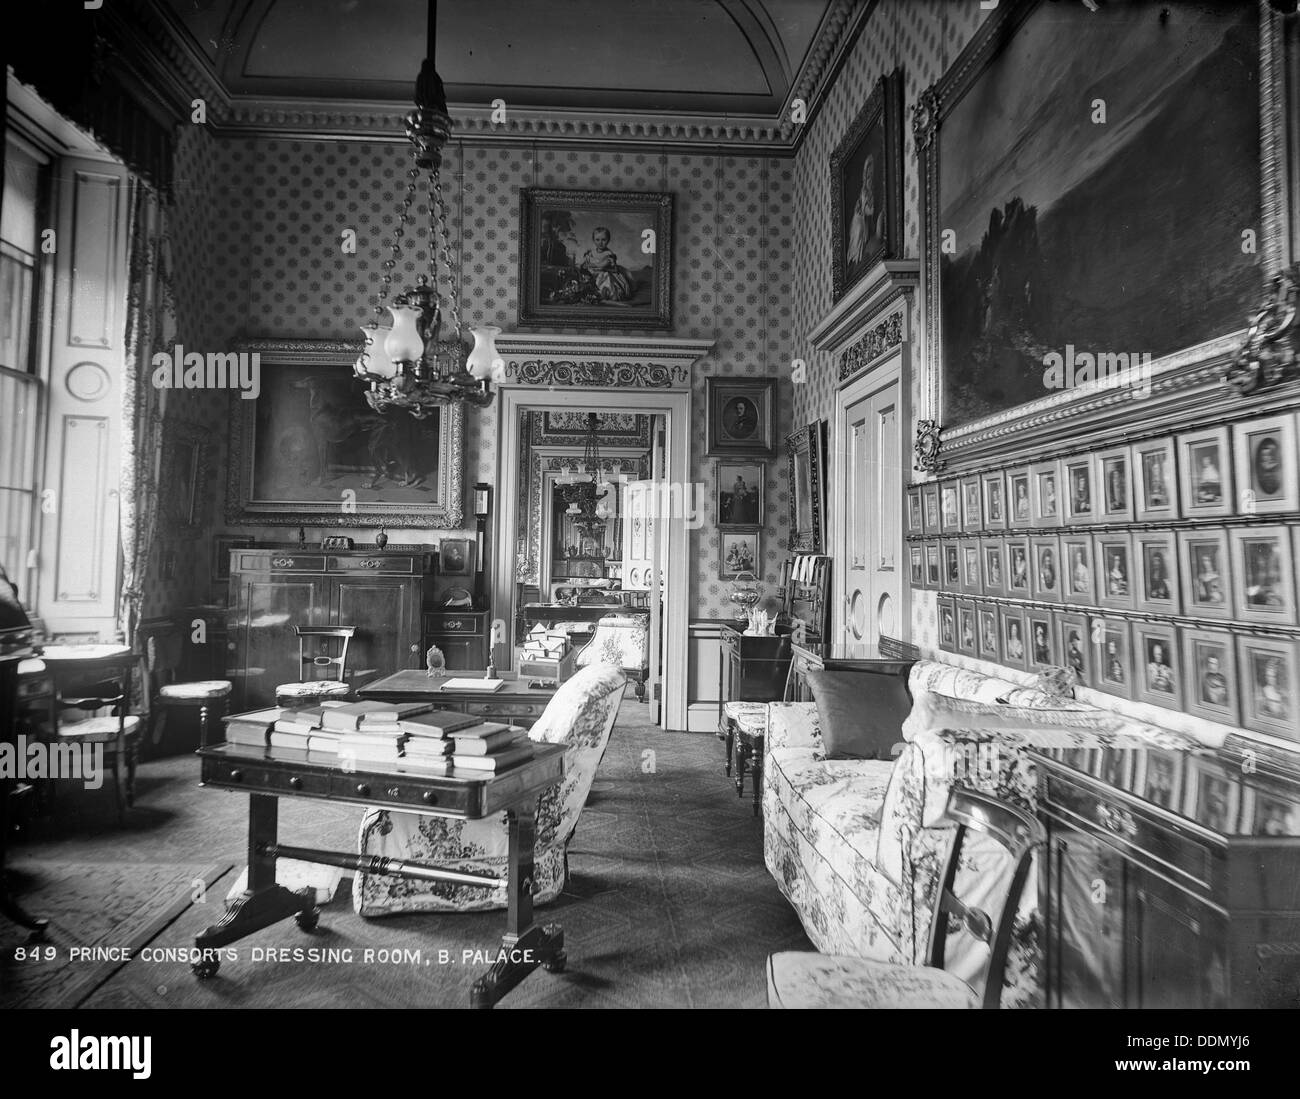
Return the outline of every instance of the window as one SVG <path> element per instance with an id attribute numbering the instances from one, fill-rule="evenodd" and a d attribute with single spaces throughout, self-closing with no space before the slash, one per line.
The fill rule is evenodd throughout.
<path id="1" fill-rule="evenodd" d="M 21 600 L 31 607 L 34 521 L 36 504 L 36 462 L 41 394 L 35 367 L 35 339 L 40 280 L 40 253 L 39 228 L 45 177 L 42 161 L 12 139 L 6 141 L 3 198 L 0 208 L 0 558 L 12 580 L 19 586 Z"/>

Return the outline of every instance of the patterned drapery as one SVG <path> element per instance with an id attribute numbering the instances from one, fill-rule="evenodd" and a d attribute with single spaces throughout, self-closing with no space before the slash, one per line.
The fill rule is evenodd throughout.
<path id="1" fill-rule="evenodd" d="M 138 179 L 133 181 L 129 250 L 129 287 L 123 396 L 120 528 L 123 553 L 123 586 L 118 625 L 130 645 L 139 622 L 149 561 L 157 526 L 163 435 L 164 392 L 151 385 L 152 354 L 173 345 L 176 330 L 169 247 L 166 232 L 166 211 L 156 194 Z"/>

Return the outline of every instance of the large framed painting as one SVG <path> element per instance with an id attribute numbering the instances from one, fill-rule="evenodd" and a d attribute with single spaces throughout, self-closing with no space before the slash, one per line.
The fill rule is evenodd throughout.
<path id="1" fill-rule="evenodd" d="M 352 367 L 361 345 L 342 341 L 260 340 L 246 341 L 237 349 L 258 357 L 261 385 L 255 400 L 231 396 L 227 520 L 231 525 L 364 526 L 459 528 L 463 518 L 463 405 L 452 401 L 419 421 L 405 412 L 376 413 L 365 400 L 366 384 L 356 379 Z"/>
<path id="2" fill-rule="evenodd" d="M 881 78 L 832 155 L 830 164 L 833 268 L 832 272 L 833 298 L 837 302 L 877 261 L 898 257 L 902 238 L 902 74 L 896 71 Z"/>
<path id="3" fill-rule="evenodd" d="M 1259 5 L 1249 3 L 1176 6 L 1172 18 L 1160 18 L 1159 6 L 1118 2 L 1094 14 L 1085 5 L 1003 0 L 941 80 L 921 95 L 914 116 L 921 175 L 924 231 L 923 261 L 932 403 L 944 428 L 947 457 L 1003 445 L 1012 425 L 1028 446 L 1027 425 L 1059 438 L 1063 421 L 1055 409 L 1087 395 L 1132 418 L 1142 418 L 1152 373 L 1186 366 L 1187 385 L 1202 385 L 1192 367 L 1222 353 L 1257 307 L 1263 284 L 1261 259 L 1280 230 L 1262 197 L 1270 155 L 1261 153 L 1261 33 Z M 1243 248 L 1243 227 L 1260 227 L 1260 248 Z"/>
<path id="4" fill-rule="evenodd" d="M 528 188 L 522 190 L 519 279 L 519 323 L 526 325 L 576 326 L 589 325 L 613 328 L 662 329 L 672 328 L 673 197 L 670 193 L 564 190 Z"/>
<path id="5" fill-rule="evenodd" d="M 825 552 L 824 511 L 824 479 L 825 421 L 816 421 L 788 435 L 791 520 L 790 547 L 791 552 L 818 554 Z"/>

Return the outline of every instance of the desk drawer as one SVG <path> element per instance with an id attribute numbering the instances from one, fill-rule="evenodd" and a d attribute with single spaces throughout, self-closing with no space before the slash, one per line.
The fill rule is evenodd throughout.
<path id="1" fill-rule="evenodd" d="M 278 792 L 294 795 L 324 797 L 330 794 L 330 779 L 328 775 L 316 773 L 299 773 L 289 767 L 251 765 L 245 762 L 232 762 L 204 760 L 203 779 L 228 788 L 245 788 L 252 792 Z"/>
<path id="2" fill-rule="evenodd" d="M 439 613 L 425 613 L 424 618 L 424 633 L 429 634 L 477 634 L 482 632 L 486 617 L 478 614 L 461 614 L 441 612 Z"/>
<path id="3" fill-rule="evenodd" d="M 395 773 L 391 775 L 334 775 L 331 785 L 331 795 L 334 800 L 344 800 L 384 806 L 408 806 L 421 809 L 435 809 L 442 812 L 463 814 L 467 811 L 472 789 L 466 786 L 449 787 L 436 790 L 422 788 L 410 780 L 410 776 Z"/>
<path id="4" fill-rule="evenodd" d="M 327 558 L 327 567 L 329 572 L 355 572 L 377 574 L 391 574 L 412 575 L 422 572 L 421 560 L 414 556 L 399 555 L 393 556 L 378 555 L 374 556 L 331 556 Z"/>
<path id="5" fill-rule="evenodd" d="M 538 718 L 543 712 L 547 703 L 540 700 L 536 702 L 466 702 L 464 709 L 464 713 L 488 717 L 511 717 Z"/>
<path id="6" fill-rule="evenodd" d="M 240 572 L 269 570 L 277 572 L 323 572 L 325 567 L 325 556 L 318 554 L 304 554 L 288 551 L 281 553 L 265 554 L 261 553 L 238 554 L 234 569 Z"/>

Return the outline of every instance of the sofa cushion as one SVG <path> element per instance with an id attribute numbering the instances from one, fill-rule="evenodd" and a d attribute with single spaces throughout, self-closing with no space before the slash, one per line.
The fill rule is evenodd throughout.
<path id="1" fill-rule="evenodd" d="M 816 704 L 827 759 L 890 759 L 892 746 L 901 738 L 900 729 L 912 706 L 905 677 L 864 671 L 834 671 L 818 670 L 807 673 L 807 680 Z"/>
<path id="2" fill-rule="evenodd" d="M 816 704 L 810 702 L 768 703 L 768 719 L 766 737 L 766 751 L 784 747 L 816 749 L 824 759 L 824 751 Z"/>
<path id="3" fill-rule="evenodd" d="M 971 1009 L 980 1007 L 979 998 L 968 984 L 959 977 L 945 971 L 920 965 L 882 963 L 855 957 L 833 956 L 808 952 L 782 952 L 768 958 L 768 1007 L 773 1008 L 800 1009 L 848 1008 L 892 1009 L 923 1008 Z"/>

